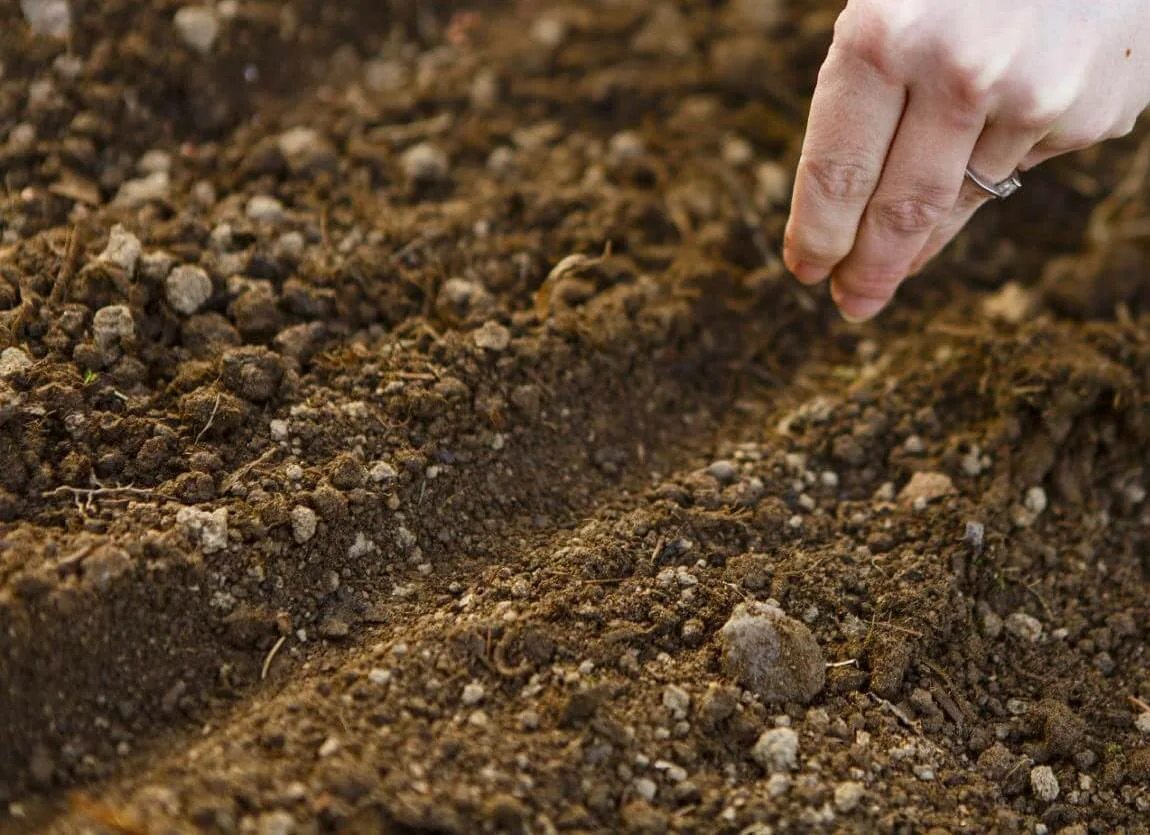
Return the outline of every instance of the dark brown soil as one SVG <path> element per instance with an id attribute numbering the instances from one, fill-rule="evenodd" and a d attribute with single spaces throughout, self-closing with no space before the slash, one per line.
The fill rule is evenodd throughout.
<path id="1" fill-rule="evenodd" d="M 836 12 L 836 3 L 544 1 L 484 5 L 240 0 L 207 55 L 188 48 L 172 22 L 179 3 L 76 0 L 70 40 L 31 35 L 16 0 L 0 0 L 0 162 L 0 600 L 0 832 L 122 833 L 981 832 L 1148 833 L 1150 828 L 1150 566 L 1150 508 L 1146 501 L 1150 400 L 1145 133 L 1033 173 L 1017 199 L 992 209 L 873 326 L 843 325 L 824 296 L 791 283 L 777 256 L 809 90 Z M 755 679 L 723 624 L 769 600 L 781 610 L 782 665 Z"/>

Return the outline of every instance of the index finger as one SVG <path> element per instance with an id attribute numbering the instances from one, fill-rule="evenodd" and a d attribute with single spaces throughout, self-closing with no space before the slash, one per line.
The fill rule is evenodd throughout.
<path id="1" fill-rule="evenodd" d="M 791 209 L 784 240 L 784 260 L 789 270 L 807 284 L 824 280 L 853 247 L 864 211 L 878 184 L 906 102 L 906 86 L 886 78 L 876 66 L 852 50 L 832 45 L 816 86 L 796 177 Z"/>

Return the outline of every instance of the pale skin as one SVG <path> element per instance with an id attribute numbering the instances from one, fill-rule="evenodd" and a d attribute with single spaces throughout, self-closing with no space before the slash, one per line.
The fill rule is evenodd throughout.
<path id="1" fill-rule="evenodd" d="M 834 40 L 818 78 L 798 170 L 784 244 L 784 262 L 800 281 L 812 285 L 830 279 L 832 297 L 846 320 L 857 322 L 872 318 L 890 302 L 901 283 L 941 251 L 991 196 L 971 183 L 963 174 L 968 166 L 986 180 L 996 183 L 1053 157 L 1128 133 L 1150 101 L 1150 0 L 850 0 L 835 26 Z"/>

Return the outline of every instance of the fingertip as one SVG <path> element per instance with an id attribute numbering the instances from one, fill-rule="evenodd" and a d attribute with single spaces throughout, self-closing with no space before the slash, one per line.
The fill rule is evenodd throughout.
<path id="1" fill-rule="evenodd" d="M 872 319 L 886 307 L 890 299 L 881 299 L 859 295 L 844 289 L 836 282 L 832 282 L 831 295 L 843 319 L 852 324 L 861 324 Z"/>
<path id="2" fill-rule="evenodd" d="M 800 282 L 810 285 L 816 284 L 826 280 L 831 272 L 826 268 L 800 261 L 792 263 L 789 268 L 792 273 Z"/>

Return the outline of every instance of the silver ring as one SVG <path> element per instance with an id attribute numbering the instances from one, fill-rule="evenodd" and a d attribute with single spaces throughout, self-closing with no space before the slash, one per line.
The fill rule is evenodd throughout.
<path id="1" fill-rule="evenodd" d="M 1022 186 L 1019 172 L 1017 168 L 1010 176 L 998 183 L 993 183 L 985 179 L 976 173 L 968 166 L 965 170 L 965 176 L 978 187 L 996 199 L 1004 199 L 1016 193 Z"/>

